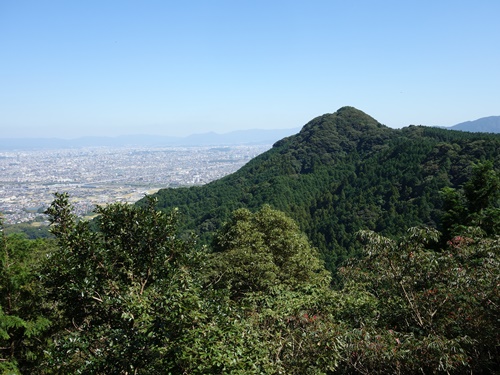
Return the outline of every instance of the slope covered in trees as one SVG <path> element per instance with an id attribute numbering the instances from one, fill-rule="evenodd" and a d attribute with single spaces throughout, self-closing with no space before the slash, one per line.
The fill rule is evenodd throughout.
<path id="1" fill-rule="evenodd" d="M 155 196 L 158 200 L 158 207 L 167 210 L 178 207 L 183 218 L 184 229 L 194 230 L 205 240 L 229 218 L 230 212 L 242 207 L 255 210 L 266 204 L 291 216 L 320 251 L 329 269 L 333 270 L 346 259 L 360 250 L 353 235 L 358 229 L 373 230 L 387 236 L 402 235 L 407 228 L 424 224 L 436 227 L 442 213 L 443 199 L 442 188 L 459 188 L 471 174 L 473 166 L 480 161 L 498 160 L 500 153 L 500 136 L 488 134 L 473 134 L 419 126 L 396 129 L 388 128 L 363 112 L 351 107 L 344 107 L 334 113 L 317 117 L 304 126 L 298 134 L 279 141 L 267 152 L 255 158 L 234 174 L 200 187 L 160 190 Z"/>

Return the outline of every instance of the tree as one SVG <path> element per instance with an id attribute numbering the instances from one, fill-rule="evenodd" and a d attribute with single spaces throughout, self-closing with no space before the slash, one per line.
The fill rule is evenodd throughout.
<path id="1" fill-rule="evenodd" d="M 461 189 L 455 189 L 448 187 L 441 190 L 443 198 L 443 208 L 442 223 L 443 233 L 446 241 L 450 240 L 453 235 L 457 235 L 464 232 L 465 228 L 471 226 L 478 227 L 485 231 L 488 235 L 500 234 L 500 178 L 498 174 L 495 170 L 492 162 L 486 161 L 473 166 L 472 174 L 469 180 L 465 183 Z"/>
<path id="2" fill-rule="evenodd" d="M 276 374 L 280 373 L 301 374 L 309 372 L 322 373 L 336 366 L 338 359 L 337 327 L 328 311 L 329 276 L 305 238 L 298 230 L 296 224 L 282 214 L 267 207 L 255 214 L 241 211 L 235 213 L 232 225 L 228 224 L 218 238 L 219 250 L 208 258 L 206 252 L 195 249 L 193 242 L 179 239 L 176 233 L 176 212 L 168 214 L 154 210 L 155 201 L 151 200 L 148 206 L 141 208 L 120 204 L 95 209 L 99 216 L 97 232 L 92 231 L 88 222 L 79 220 L 74 216 L 66 194 L 58 194 L 48 211 L 59 248 L 50 256 L 42 276 L 58 327 L 47 350 L 46 373 L 127 373 L 144 374 L 165 372 L 198 374 L 255 373 Z M 272 275 L 262 271 L 268 258 L 252 258 L 253 264 L 237 258 L 238 251 L 248 250 L 252 245 L 255 252 L 272 254 Z M 244 277 L 244 271 L 261 280 Z"/>
<path id="3" fill-rule="evenodd" d="M 346 360 L 341 368 L 347 372 L 353 369 L 357 372 L 374 374 L 379 373 L 492 373 L 500 364 L 498 343 L 500 338 L 499 311 L 500 296 L 498 291 L 500 258 L 500 240 L 477 237 L 456 236 L 444 249 L 435 252 L 429 244 L 438 240 L 440 234 L 431 228 L 410 228 L 407 236 L 398 241 L 388 239 L 369 231 L 360 232 L 361 239 L 365 242 L 364 257 L 352 262 L 341 271 L 345 282 L 345 287 L 339 302 L 341 318 L 350 324 L 351 328 L 346 337 Z"/>
<path id="4" fill-rule="evenodd" d="M 2 224 L 0 219 L 0 373 L 16 374 L 23 372 L 37 373 L 37 366 L 40 362 L 42 355 L 41 347 L 44 345 L 47 331 L 50 326 L 50 322 L 44 313 L 43 302 L 43 290 L 37 282 L 37 266 L 48 243 L 40 240 L 30 241 L 20 235 L 4 236 Z"/>
<path id="5" fill-rule="evenodd" d="M 209 319 L 204 326 L 200 326 L 200 331 L 192 331 L 190 358 L 192 363 L 197 363 L 202 369 L 199 373 L 228 373 L 305 374 L 309 373 L 322 374 L 335 369 L 339 360 L 340 342 L 339 326 L 332 318 L 332 295 L 329 287 L 330 275 L 323 266 L 315 249 L 311 247 L 303 233 L 299 230 L 297 224 L 283 213 L 266 206 L 254 213 L 246 209 L 236 210 L 229 221 L 215 236 L 207 281 L 216 297 L 209 298 L 212 308 L 217 307 L 217 313 L 208 314 Z"/>
<path id="6" fill-rule="evenodd" d="M 186 326 L 195 325 L 199 315 L 198 285 L 195 276 L 195 267 L 201 263 L 197 258 L 201 253 L 195 250 L 193 242 L 180 239 L 176 233 L 176 211 L 169 214 L 154 210 L 155 201 L 151 199 L 146 207 L 139 208 L 119 203 L 97 208 L 99 232 L 92 231 L 88 222 L 78 220 L 73 213 L 66 194 L 56 194 L 56 198 L 47 211 L 59 248 L 51 256 L 46 264 L 43 280 L 55 310 L 60 330 L 53 338 L 53 344 L 48 351 L 47 368 L 52 368 L 57 373 L 123 373 L 146 374 L 162 372 L 175 369 L 178 349 L 176 343 Z"/>
<path id="7" fill-rule="evenodd" d="M 213 242 L 214 253 L 212 260 L 214 275 L 218 285 L 230 288 L 233 298 L 239 298 L 248 293 L 272 293 L 281 289 L 296 290 L 305 286 L 323 287 L 329 283 L 330 279 L 328 274 L 319 258 L 317 251 L 310 245 L 306 237 L 299 229 L 296 223 L 283 213 L 266 205 L 254 214 L 247 209 L 239 209 L 234 212 L 230 220 L 216 235 Z"/>
<path id="8" fill-rule="evenodd" d="M 485 162 L 474 165 L 472 177 L 464 184 L 464 191 L 468 204 L 468 208 L 471 213 L 475 213 L 493 206 L 498 205 L 498 200 L 500 197 L 500 178 L 494 169 L 493 164 L 490 160 Z"/>

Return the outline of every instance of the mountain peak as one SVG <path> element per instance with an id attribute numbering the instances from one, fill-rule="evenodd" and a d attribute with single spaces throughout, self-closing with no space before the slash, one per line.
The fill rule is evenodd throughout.
<path id="1" fill-rule="evenodd" d="M 341 132 L 348 131 L 346 132 L 359 131 L 367 131 L 374 128 L 379 129 L 385 127 L 376 120 L 362 111 L 352 107 L 347 106 L 339 109 L 333 113 L 325 114 L 314 119 L 304 126 L 303 131 L 307 132 L 312 130 L 316 131 L 325 127 L 325 126 L 333 128 Z"/>
<path id="2" fill-rule="evenodd" d="M 289 137 L 276 143 L 274 147 L 281 147 L 285 145 L 293 148 L 310 149 L 315 153 L 327 154 L 336 159 L 336 155 L 343 155 L 355 150 L 363 150 L 367 151 L 377 144 L 382 144 L 395 131 L 383 125 L 373 118 L 362 111 L 352 107 L 347 106 L 341 108 L 335 112 L 319 116 L 308 122 L 296 136 Z"/>
<path id="3" fill-rule="evenodd" d="M 343 107 L 335 112 L 316 117 L 305 125 L 298 134 L 283 139 L 275 143 L 269 155 L 279 155 L 279 161 L 274 161 L 279 164 L 285 160 L 294 165 L 294 173 L 312 173 L 317 167 L 336 164 L 347 157 L 361 157 L 379 148 L 398 132 L 383 125 L 367 114 L 353 107 Z"/>

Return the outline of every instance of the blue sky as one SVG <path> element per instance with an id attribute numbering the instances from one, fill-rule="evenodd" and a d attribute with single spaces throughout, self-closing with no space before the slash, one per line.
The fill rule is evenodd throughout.
<path id="1" fill-rule="evenodd" d="M 388 126 L 399 127 L 412 124 L 447 125 L 500 114 L 500 0 L 455 1 L 441 0 L 400 1 L 371 0 L 289 1 L 231 1 L 76 0 L 44 1 L 0 0 L 0 137 L 52 137 L 71 138 L 89 135 L 155 134 L 180 136 L 211 131 L 222 133 L 240 129 L 293 128 L 301 126 L 316 116 L 350 105 L 362 110 Z"/>

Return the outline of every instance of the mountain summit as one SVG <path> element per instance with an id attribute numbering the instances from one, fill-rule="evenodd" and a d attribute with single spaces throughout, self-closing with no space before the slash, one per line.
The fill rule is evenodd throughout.
<path id="1" fill-rule="evenodd" d="M 393 130 L 381 124 L 373 118 L 361 111 L 353 107 L 343 107 L 334 113 L 319 116 L 307 123 L 297 135 L 286 138 L 276 143 L 275 147 L 288 149 L 293 155 L 297 150 L 301 150 L 301 155 L 298 155 L 300 160 L 313 159 L 319 158 L 322 163 L 327 163 L 335 160 L 355 151 L 369 151 L 375 146 L 383 144 L 393 133 Z"/>
<path id="2" fill-rule="evenodd" d="M 500 135 L 468 133 L 422 126 L 412 126 L 401 129 L 388 128 L 363 112 L 352 107 L 344 107 L 335 112 L 316 117 L 305 125 L 299 133 L 276 142 L 271 149 L 253 159 L 235 173 L 203 186 L 160 190 L 156 195 L 159 208 L 168 210 L 177 207 L 184 216 L 185 229 L 195 230 L 206 242 L 235 209 L 243 207 L 256 210 L 266 203 L 295 219 L 314 245 L 319 248 L 329 269 L 333 270 L 345 259 L 357 251 L 356 232 L 361 229 L 371 229 L 388 236 L 404 234 L 406 228 L 423 224 L 433 226 L 439 221 L 442 200 L 440 190 L 445 187 L 458 187 L 467 181 L 473 164 L 484 160 L 497 160 L 500 156 Z"/>

